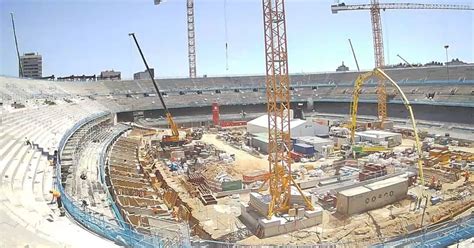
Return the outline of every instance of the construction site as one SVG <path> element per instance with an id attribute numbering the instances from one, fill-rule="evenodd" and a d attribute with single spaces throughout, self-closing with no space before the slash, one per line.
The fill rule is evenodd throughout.
<path id="1" fill-rule="evenodd" d="M 250 132 L 253 120 L 243 126 L 237 121 L 236 126 L 224 127 L 217 125 L 199 129 L 200 136 L 189 137 L 183 146 L 162 147 L 162 135 L 156 133 L 149 128 L 135 127 L 131 133 L 135 146 L 130 152 L 138 151 L 138 160 L 128 168 L 131 173 L 139 163 L 139 175 L 143 174 L 148 181 L 144 183 L 142 177 L 131 176 L 120 185 L 137 188 L 135 181 L 143 183 L 143 191 L 139 190 L 132 195 L 146 196 L 152 188 L 155 203 L 136 203 L 117 201 L 125 210 L 132 206 L 148 206 L 151 216 L 166 216 L 188 223 L 191 232 L 197 240 L 202 239 L 249 245 L 266 245 L 270 244 L 291 245 L 341 242 L 366 246 L 402 235 L 464 215 L 473 208 L 471 167 L 473 166 L 474 149 L 470 140 L 451 138 L 448 131 L 444 136 L 426 132 L 414 133 L 412 128 L 395 127 L 392 122 L 387 120 L 382 131 L 379 121 L 361 121 L 353 128 L 348 128 L 348 122 L 314 116 L 306 117 L 306 121 L 326 130 L 326 135 L 292 137 L 292 150 L 288 152 L 291 169 L 288 197 L 288 208 L 282 211 L 281 206 L 273 205 L 274 213 L 269 215 L 273 197 L 269 183 L 273 172 L 268 170 L 269 151 L 262 152 L 262 148 L 269 145 L 268 139 L 259 133 Z M 141 221 L 129 219 L 138 227 L 153 225 L 149 219 Z M 218 122 L 218 112 L 214 111 L 214 120 Z M 125 213 L 129 216 L 137 213 L 133 210 Z M 287 192 L 278 191 L 279 196 Z"/>
<path id="2" fill-rule="evenodd" d="M 0 153 L 1 191 L 0 220 L 12 237 L 0 236 L 0 243 L 11 247 L 35 245 L 49 247 L 79 247 L 86 240 L 95 245 L 114 247 L 363 247 L 471 247 L 474 235 L 474 126 L 474 63 L 415 66 L 399 56 L 408 65 L 401 68 L 385 65 L 380 10 L 416 10 L 473 11 L 472 6 L 444 4 L 384 3 L 374 0 L 366 4 L 337 3 L 330 6 L 333 14 L 354 10 L 370 12 L 375 65 L 373 70 L 360 70 L 354 48 L 348 39 L 358 71 L 340 71 L 329 73 L 289 74 L 285 4 L 284 0 L 262 0 L 266 74 L 255 76 L 210 77 L 196 75 L 194 20 L 194 0 L 187 0 L 189 78 L 155 79 L 147 60 L 150 55 L 140 45 L 141 39 L 133 32 L 128 34 L 136 56 L 144 66 L 147 79 L 95 81 L 96 76 L 76 76 L 90 81 L 82 83 L 49 80 L 0 77 Z"/>

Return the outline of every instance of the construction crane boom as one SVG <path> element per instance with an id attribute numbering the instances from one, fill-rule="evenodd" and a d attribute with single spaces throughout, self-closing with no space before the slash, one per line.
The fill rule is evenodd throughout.
<path id="1" fill-rule="evenodd" d="M 23 70 L 21 62 L 20 54 L 19 51 L 17 38 L 16 34 L 16 30 L 15 26 L 14 17 L 13 13 L 10 13 L 11 17 L 12 26 L 14 37 L 15 44 L 17 56 L 19 68 L 19 76 L 20 78 L 23 77 Z"/>
<path id="2" fill-rule="evenodd" d="M 351 116 L 350 129 L 350 140 L 353 148 L 355 144 L 355 132 L 357 124 L 357 118 L 359 97 L 362 87 L 366 80 L 372 77 L 376 77 L 382 80 L 387 80 L 390 84 L 396 88 L 405 106 L 408 111 L 412 126 L 415 138 L 416 149 L 418 156 L 418 164 L 419 176 L 421 184 L 424 185 L 423 173 L 423 169 L 422 158 L 423 160 L 421 145 L 419 138 L 418 131 L 414 114 L 413 110 L 409 101 L 404 93 L 396 82 L 387 75 L 384 71 L 379 68 L 376 68 L 372 71 L 367 72 L 359 75 L 355 82 L 354 87 L 353 95 L 351 103 L 350 118 Z M 362 149 L 370 150 L 370 148 L 364 148 Z"/>
<path id="3" fill-rule="evenodd" d="M 442 4 L 430 4 L 408 3 L 379 3 L 378 8 L 383 10 L 394 9 L 430 9 L 461 10 L 473 10 L 472 6 L 466 5 Z M 331 6 L 332 13 L 338 13 L 339 11 L 360 10 L 371 10 L 373 4 L 359 4 L 351 5 L 341 4 L 337 4 Z"/>
<path id="4" fill-rule="evenodd" d="M 410 63 L 398 54 L 397 55 L 398 57 L 408 65 L 406 66 L 413 67 Z"/>
<path id="5" fill-rule="evenodd" d="M 352 39 L 348 39 L 348 43 L 349 41 L 350 46 L 353 56 L 354 59 L 356 64 L 357 70 L 360 71 L 360 70 L 357 58 L 355 53 L 354 50 L 351 40 Z"/>
<path id="6" fill-rule="evenodd" d="M 162 95 L 160 91 L 152 73 L 147 63 L 143 53 L 141 49 L 134 33 L 129 33 L 129 36 L 132 36 L 135 43 L 143 61 L 147 71 L 148 71 L 150 77 L 154 86 L 156 92 L 159 97 L 161 103 L 165 112 L 166 117 L 169 125 L 172 132 L 171 140 L 169 141 L 178 142 L 179 138 L 179 132 L 177 126 L 174 121 L 172 116 L 166 105 Z"/>

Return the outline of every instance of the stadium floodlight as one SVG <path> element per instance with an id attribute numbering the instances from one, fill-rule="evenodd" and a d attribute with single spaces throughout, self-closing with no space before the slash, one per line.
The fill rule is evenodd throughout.
<path id="1" fill-rule="evenodd" d="M 449 63 L 448 52 L 449 45 L 445 45 L 444 47 L 446 51 L 446 65 L 447 77 L 448 82 L 449 80 L 449 66 L 448 68 Z"/>

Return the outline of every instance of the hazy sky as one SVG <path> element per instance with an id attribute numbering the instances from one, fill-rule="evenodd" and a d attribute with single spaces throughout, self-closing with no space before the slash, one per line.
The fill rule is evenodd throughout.
<path id="1" fill-rule="evenodd" d="M 43 55 L 43 75 L 99 74 L 101 70 L 112 69 L 122 71 L 122 78 L 131 78 L 133 73 L 144 70 L 144 66 L 128 33 L 135 32 L 150 66 L 155 68 L 156 77 L 188 77 L 186 6 L 186 0 L 169 0 L 156 7 L 151 0 L 0 0 L 0 59 L 0 75 L 17 76 L 17 61 L 9 12 L 14 12 L 20 53 L 37 52 Z M 368 11 L 354 11 L 332 14 L 330 8 L 334 0 L 286 0 L 286 7 L 289 66 L 291 73 L 324 71 L 333 71 L 344 61 L 352 70 L 356 69 L 347 39 L 351 37 L 361 68 L 370 69 L 374 64 L 370 16 Z M 197 75 L 264 74 L 263 23 L 261 0 L 195 0 L 195 16 L 197 67 Z M 384 34 L 386 63 L 394 64 L 402 62 L 395 55 L 399 54 L 412 63 L 425 63 L 429 61 L 445 61 L 444 45 L 449 44 L 449 57 L 474 62 L 474 11 L 428 10 L 386 10 L 382 15 Z M 474 1 L 422 0 L 416 1 L 380 0 L 384 2 L 453 3 L 474 5 Z M 225 46 L 228 42 L 229 70 L 226 71 Z M 370 2 L 370 0 L 347 0 L 345 4 Z M 225 19 L 227 19 L 227 40 L 225 33 Z"/>

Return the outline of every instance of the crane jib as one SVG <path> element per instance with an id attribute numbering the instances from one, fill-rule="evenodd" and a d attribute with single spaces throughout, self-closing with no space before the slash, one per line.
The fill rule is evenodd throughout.
<path id="1" fill-rule="evenodd" d="M 170 114 L 170 113 L 165 103 L 161 93 L 156 82 L 155 81 L 154 77 L 148 65 L 141 49 L 136 38 L 134 33 L 131 33 L 128 35 L 132 36 L 136 45 L 147 70 L 152 81 L 155 89 L 162 105 L 166 114 Z"/>

